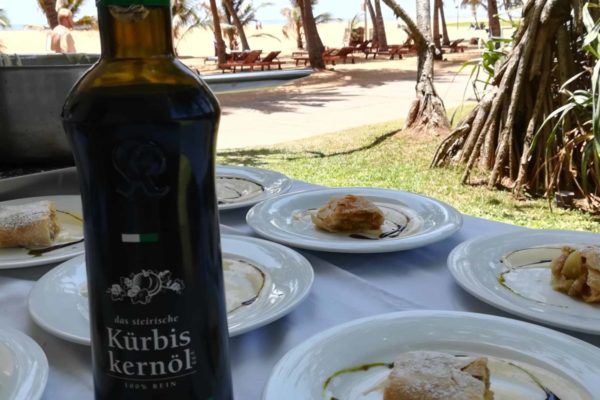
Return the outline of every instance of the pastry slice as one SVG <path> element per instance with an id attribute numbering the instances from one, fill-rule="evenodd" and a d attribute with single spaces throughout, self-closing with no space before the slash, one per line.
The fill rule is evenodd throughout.
<path id="1" fill-rule="evenodd" d="M 55 238 L 60 231 L 60 227 L 57 221 L 55 206 L 53 202 L 45 200 L 21 205 L 10 205 L 0 206 L 0 248 L 19 247 L 34 248 L 47 247 L 53 244 Z"/>
<path id="2" fill-rule="evenodd" d="M 584 301 L 590 303 L 600 302 L 600 248 L 589 246 L 577 249 L 565 245 L 561 250 L 561 255 L 551 261 L 551 268 L 552 272 L 551 283 L 553 288 L 570 296 Z"/>
<path id="3" fill-rule="evenodd" d="M 415 351 L 402 354 L 396 360 L 387 380 L 384 390 L 384 400 L 493 400 L 493 393 L 490 389 L 490 382 L 489 371 L 487 367 L 487 359 L 483 357 L 459 357 L 444 353 L 425 351 Z"/>
<path id="4" fill-rule="evenodd" d="M 342 197 L 333 197 L 311 217 L 313 222 L 318 228 L 331 232 L 346 232 L 370 230 L 376 230 L 380 228 L 384 221 L 384 215 L 382 211 L 372 203 L 364 197 L 351 195 L 346 195 Z"/>

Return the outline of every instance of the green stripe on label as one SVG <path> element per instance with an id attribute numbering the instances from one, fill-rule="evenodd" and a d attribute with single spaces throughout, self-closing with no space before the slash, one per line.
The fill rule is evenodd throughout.
<path id="1" fill-rule="evenodd" d="M 115 5 L 118 6 L 143 5 L 146 6 L 170 6 L 170 0 L 96 0 L 96 4 L 98 7 Z"/>
<path id="2" fill-rule="evenodd" d="M 158 233 L 135 234 L 128 234 L 122 233 L 121 238 L 122 242 L 127 243 L 149 243 L 158 242 L 159 237 Z"/>

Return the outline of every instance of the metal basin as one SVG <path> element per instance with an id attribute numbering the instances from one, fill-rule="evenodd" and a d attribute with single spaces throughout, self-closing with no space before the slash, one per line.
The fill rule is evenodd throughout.
<path id="1" fill-rule="evenodd" d="M 4 60 L 4 64 L 14 65 L 23 64 L 19 66 L 0 67 L 0 162 L 65 162 L 71 159 L 70 149 L 62 128 L 60 116 L 63 103 L 70 89 L 80 76 L 87 70 L 97 57 L 82 55 L 75 57 L 59 54 L 39 56 L 1 56 L 0 61 Z"/>
<path id="2" fill-rule="evenodd" d="M 98 59 L 97 55 L 78 54 L 74 55 L 54 54 L 50 55 L 30 55 L 14 56 L 0 55 L 0 164 L 72 163 L 72 157 L 68 142 L 63 130 L 60 115 L 65 98 L 76 81 Z M 309 75 L 311 70 L 291 70 L 204 76 L 202 77 L 215 93 L 263 89 L 275 86 Z"/>

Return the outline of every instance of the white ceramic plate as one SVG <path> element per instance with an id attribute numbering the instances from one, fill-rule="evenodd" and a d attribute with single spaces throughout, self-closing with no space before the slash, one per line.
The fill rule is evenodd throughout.
<path id="1" fill-rule="evenodd" d="M 303 256 L 286 247 L 260 239 L 231 235 L 222 235 L 222 249 L 224 258 L 246 260 L 259 268 L 266 276 L 265 284 L 258 297 L 251 305 L 238 308 L 228 314 L 229 336 L 235 336 L 265 325 L 287 314 L 307 296 L 314 280 L 314 273 L 310 264 Z M 87 281 L 84 256 L 80 256 L 56 267 L 43 276 L 34 286 L 29 297 L 29 311 L 34 321 L 45 330 L 68 341 L 86 345 L 90 344 L 88 299 L 85 294 L 87 290 Z"/>
<path id="2" fill-rule="evenodd" d="M 246 219 L 248 224 L 263 237 L 295 247 L 332 252 L 357 253 L 373 253 L 397 251 L 421 247 L 443 239 L 455 233 L 462 226 L 462 217 L 454 208 L 437 200 L 416 194 L 392 190 L 367 188 L 339 188 L 337 189 L 321 189 L 284 195 L 259 203 L 248 212 Z M 405 225 L 403 219 L 401 225 L 405 227 L 398 236 L 375 240 L 353 238 L 346 234 L 326 232 L 315 227 L 311 220 L 309 213 L 321 207 L 333 196 L 341 196 L 351 194 L 366 197 L 383 211 L 386 217 L 386 223 L 392 223 L 407 217 L 409 222 Z"/>
<path id="3" fill-rule="evenodd" d="M 533 264 L 530 268 L 516 268 L 509 274 L 504 274 L 504 284 L 500 279 L 501 275 L 510 268 L 506 261 L 502 261 L 505 256 L 519 250 L 548 246 L 556 248 L 555 253 L 559 253 L 559 247 L 566 244 L 581 244 L 600 245 L 600 235 L 583 232 L 535 230 L 523 230 L 523 231 L 485 236 L 464 242 L 456 247 L 448 256 L 448 268 L 460 286 L 479 299 L 501 309 L 528 319 L 562 328 L 600 335 L 600 305 L 584 303 L 552 289 L 550 283 L 551 273 L 548 260 L 552 259 L 553 253 L 551 249 L 544 250 L 543 259 L 547 261 Z"/>
<path id="4" fill-rule="evenodd" d="M 216 165 L 216 178 L 217 194 L 219 201 L 219 210 L 226 210 L 251 206 L 261 201 L 289 191 L 292 184 L 291 180 L 285 176 L 277 172 L 264 169 L 249 167 Z"/>
<path id="5" fill-rule="evenodd" d="M 556 393 L 562 400 L 595 399 L 600 391 L 600 349 L 577 339 L 549 329 L 519 321 L 481 314 L 440 311 L 409 311 L 380 315 L 355 321 L 338 326 L 318 334 L 288 352 L 274 368 L 263 394 L 263 400 L 305 400 L 330 399 L 323 388 L 326 380 L 340 370 L 377 362 L 391 362 L 402 352 L 421 350 L 445 352 L 456 355 L 481 355 L 515 363 L 532 369 L 545 386 Z M 358 371 L 340 376 L 328 385 L 329 394 L 344 400 L 379 400 L 383 398 L 381 390 L 364 396 L 361 392 L 383 376 L 376 376 L 364 371 Z M 514 382 L 513 377 L 495 373 L 492 369 L 491 380 L 496 400 L 544 400 L 547 396 L 533 383 Z M 548 379 L 547 374 L 554 379 Z"/>
<path id="6" fill-rule="evenodd" d="M 17 330 L 0 328 L 0 399 L 7 400 L 35 400 L 40 399 L 45 389 L 48 377 L 48 373 L 49 369 L 47 359 L 43 351 L 36 342 L 26 335 Z"/>
<path id="7" fill-rule="evenodd" d="M 17 268 L 35 266 L 59 262 L 76 256 L 84 252 L 84 242 L 79 242 L 71 245 L 46 252 L 40 255 L 34 255 L 30 254 L 29 250 L 22 248 L 4 248 L 0 249 L 0 269 Z M 81 200 L 80 196 L 70 195 L 57 195 L 53 196 L 49 196 L 26 198 L 14 200 L 4 201 L 0 205 L 18 205 L 43 200 L 49 200 L 54 202 L 58 211 L 63 211 L 57 215 L 63 231 L 68 233 L 72 237 L 83 237 L 83 227 L 82 222 L 65 213 L 68 213 L 80 218 L 82 214 Z M 58 241 L 55 245 L 61 245 Z"/>

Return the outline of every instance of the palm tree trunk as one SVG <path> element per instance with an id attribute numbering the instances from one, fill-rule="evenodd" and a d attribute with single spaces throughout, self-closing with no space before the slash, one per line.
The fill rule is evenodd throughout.
<path id="1" fill-rule="evenodd" d="M 231 16 L 234 25 L 239 35 L 243 50 L 250 50 L 250 48 L 245 32 L 244 28 L 242 24 L 236 11 L 233 7 L 232 0 L 223 0 L 223 3 Z"/>
<path id="2" fill-rule="evenodd" d="M 434 0 L 434 6 L 433 29 L 433 41 L 435 45 L 436 48 L 440 50 L 439 54 L 441 55 L 441 43 L 440 36 L 439 21 L 440 17 L 439 12 L 441 0 Z"/>
<path id="3" fill-rule="evenodd" d="M 474 20 L 475 21 L 476 29 L 479 29 L 479 24 L 477 18 L 477 5 L 475 4 L 471 4 L 471 9 Z"/>
<path id="4" fill-rule="evenodd" d="M 450 126 L 443 102 L 437 93 L 433 84 L 434 66 L 434 46 L 431 40 L 430 13 L 429 0 L 417 0 L 417 24 L 413 21 L 403 8 L 398 5 L 394 0 L 383 0 L 394 12 L 397 18 L 401 18 L 409 30 L 417 48 L 418 62 L 416 97 L 410 108 L 406 123 L 406 128 L 411 128 L 423 131 L 431 131 L 448 130 Z"/>
<path id="5" fill-rule="evenodd" d="M 440 5 L 439 9 L 440 13 L 442 28 L 442 44 L 445 45 L 450 45 L 450 41 L 448 33 L 447 26 L 445 18 L 444 7 L 443 0 L 438 0 L 440 1 Z"/>
<path id="6" fill-rule="evenodd" d="M 491 36 L 497 38 L 501 37 L 501 31 L 500 22 L 498 16 L 498 9 L 496 0 L 488 0 L 488 5 L 487 10 L 488 14 L 489 26 Z"/>
<path id="7" fill-rule="evenodd" d="M 58 24 L 58 18 L 56 8 L 56 0 L 43 0 L 39 2 L 43 9 L 44 13 L 46 17 L 48 24 L 51 29 L 55 28 Z"/>
<path id="8" fill-rule="evenodd" d="M 301 6 L 301 10 L 304 30 L 307 47 L 308 48 L 310 64 L 313 69 L 324 69 L 325 67 L 323 56 L 324 47 L 319 35 L 314 17 L 312 8 L 312 4 L 310 0 L 298 0 Z"/>
<path id="9" fill-rule="evenodd" d="M 374 0 L 375 6 L 375 11 L 377 24 L 376 27 L 379 47 L 387 47 L 387 40 L 384 22 L 382 13 L 381 8 L 380 0 Z"/>
<path id="10" fill-rule="evenodd" d="M 212 15 L 213 23 L 213 27 L 215 39 L 215 46 L 217 59 L 219 64 L 226 63 L 226 58 L 225 45 L 223 40 L 221 28 L 220 23 L 220 19 L 216 2 L 216 0 L 210 0 L 210 7 Z"/>
<path id="11" fill-rule="evenodd" d="M 296 26 L 296 34 L 297 48 L 303 51 L 304 47 L 302 35 L 302 25 L 299 23 L 297 23 Z"/>
<path id="12" fill-rule="evenodd" d="M 370 0 L 365 0 L 372 23 L 373 29 L 372 27 L 373 33 L 372 38 L 372 42 L 375 47 L 378 47 L 379 43 L 379 40 L 377 26 L 377 19 L 375 11 L 372 4 Z M 368 32 L 364 32 L 366 33 L 364 34 L 368 36 Z"/>
<path id="13" fill-rule="evenodd" d="M 296 47 L 301 50 L 304 50 L 304 40 L 302 40 L 302 9 L 300 12 L 300 20 L 296 22 Z"/>

